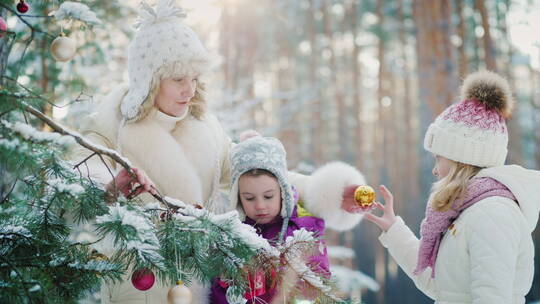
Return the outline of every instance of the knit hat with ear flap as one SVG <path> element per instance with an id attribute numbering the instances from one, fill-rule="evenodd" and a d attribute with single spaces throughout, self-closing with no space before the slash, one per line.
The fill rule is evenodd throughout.
<path id="1" fill-rule="evenodd" d="M 216 63 L 217 56 L 210 54 L 202 44 L 197 35 L 192 29 L 182 23 L 182 20 L 186 15 L 182 9 L 174 6 L 174 0 L 159 0 L 155 8 L 150 7 L 145 1 L 141 2 L 140 17 L 136 25 L 137 30 L 129 47 L 128 60 L 129 90 L 122 102 L 121 107 L 122 116 L 127 120 L 137 119 L 141 113 L 141 106 L 150 93 L 153 81 L 159 81 L 163 78 L 188 75 L 193 76 L 204 74 Z"/>
<path id="2" fill-rule="evenodd" d="M 241 215 L 245 215 L 238 201 L 238 182 L 240 177 L 245 173 L 253 169 L 263 169 L 269 171 L 276 177 L 281 190 L 282 203 L 281 210 L 281 215 L 283 219 L 283 225 L 281 229 L 279 241 L 281 242 L 287 227 L 289 219 L 292 215 L 294 204 L 294 195 L 292 187 L 287 178 L 288 173 L 286 161 L 286 153 L 284 148 L 280 141 L 275 138 L 257 136 L 245 140 L 232 148 L 231 153 L 232 186 L 230 194 L 230 201 L 232 208 L 236 208 Z"/>
<path id="3" fill-rule="evenodd" d="M 424 146 L 426 150 L 454 161 L 481 167 L 490 167 L 503 165 L 507 156 L 508 134 L 505 119 L 510 116 L 514 105 L 514 101 L 507 81 L 495 73 L 487 71 L 480 71 L 470 75 L 465 79 L 461 89 L 461 102 L 451 105 L 429 126 L 424 139 Z"/>

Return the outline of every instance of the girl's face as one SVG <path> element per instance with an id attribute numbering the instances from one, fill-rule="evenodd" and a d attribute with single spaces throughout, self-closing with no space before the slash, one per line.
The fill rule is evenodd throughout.
<path id="1" fill-rule="evenodd" d="M 446 158 L 438 155 L 434 155 L 435 159 L 435 165 L 432 171 L 433 175 L 439 179 L 439 180 L 447 176 L 450 170 L 453 161 Z"/>
<path id="2" fill-rule="evenodd" d="M 180 117 L 184 115 L 188 109 L 190 100 L 194 97 L 197 84 L 197 78 L 192 76 L 185 76 L 183 77 L 176 77 L 166 78 L 161 81 L 158 95 L 156 96 L 155 103 L 160 111 L 170 116 Z"/>
<path id="3" fill-rule="evenodd" d="M 271 222 L 280 214 L 281 206 L 281 191 L 276 178 L 265 175 L 254 176 L 246 175 L 242 175 L 239 180 L 238 184 L 239 188 L 239 194 L 242 206 L 244 211 L 248 217 L 260 224 L 266 224 Z"/>

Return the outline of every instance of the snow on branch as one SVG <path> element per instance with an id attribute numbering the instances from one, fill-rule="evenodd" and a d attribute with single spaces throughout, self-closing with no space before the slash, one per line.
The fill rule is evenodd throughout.
<path id="1" fill-rule="evenodd" d="M 59 21 L 68 19 L 75 19 L 85 23 L 94 25 L 96 24 L 100 24 L 101 22 L 97 17 L 95 13 L 85 4 L 68 1 L 64 1 L 56 11 L 50 13 Z"/>
<path id="2" fill-rule="evenodd" d="M 312 286 L 331 299 L 339 302 L 341 299 L 333 294 L 332 288 L 323 281 L 320 275 L 316 273 L 307 266 L 303 257 L 306 251 L 305 244 L 313 244 L 316 240 L 313 233 L 302 228 L 293 232 L 293 236 L 289 236 L 280 250 L 284 253 L 284 257 L 289 265 L 299 277 L 301 279 Z"/>
<path id="3" fill-rule="evenodd" d="M 10 129 L 21 136 L 25 139 L 40 143 L 45 142 L 50 142 L 59 145 L 63 146 L 68 147 L 75 143 L 74 139 L 69 136 L 64 136 L 57 133 L 45 132 L 39 131 L 27 124 L 21 122 L 17 122 L 14 124 L 4 120 L 0 120 L 0 124 L 5 127 Z"/>
<path id="4" fill-rule="evenodd" d="M 108 207 L 108 213 L 101 216 L 96 216 L 96 223 L 101 231 L 106 233 L 125 232 L 120 234 L 123 236 L 115 238 L 115 243 L 120 245 L 120 249 L 125 249 L 129 251 L 134 251 L 140 259 L 153 264 L 159 267 L 163 265 L 163 257 L 159 254 L 160 246 L 159 241 L 155 233 L 156 227 L 150 219 L 144 212 L 142 208 L 125 205 L 122 206 L 118 203 Z M 134 228 L 129 230 L 125 229 L 127 226 Z M 120 243 L 120 239 L 125 242 Z M 130 231 L 135 233 L 126 233 Z"/>
<path id="5" fill-rule="evenodd" d="M 67 183 L 62 179 L 57 178 L 53 179 L 50 179 L 46 182 L 53 188 L 58 192 L 63 193 L 68 193 L 73 196 L 76 196 L 82 194 L 85 190 L 82 186 L 78 184 Z"/>

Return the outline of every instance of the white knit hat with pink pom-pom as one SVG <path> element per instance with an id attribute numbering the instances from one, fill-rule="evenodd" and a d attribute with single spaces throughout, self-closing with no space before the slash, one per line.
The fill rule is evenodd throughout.
<path id="1" fill-rule="evenodd" d="M 429 127 L 424 138 L 424 148 L 428 151 L 454 161 L 481 167 L 490 167 L 503 165 L 507 156 L 508 132 L 505 120 L 510 116 L 513 109 L 514 101 L 507 81 L 496 73 L 485 71 L 481 71 L 469 75 L 464 81 L 461 91 L 461 102 L 452 105 L 439 115 Z"/>

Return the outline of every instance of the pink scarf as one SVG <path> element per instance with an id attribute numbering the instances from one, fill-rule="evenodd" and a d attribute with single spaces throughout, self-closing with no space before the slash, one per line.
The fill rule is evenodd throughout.
<path id="1" fill-rule="evenodd" d="M 448 211 L 441 212 L 435 211 L 429 203 L 426 209 L 426 215 L 421 225 L 420 234 L 421 235 L 417 266 L 413 273 L 417 275 L 421 273 L 428 267 L 432 267 L 432 279 L 435 274 L 435 264 L 441 240 L 453 221 L 459 217 L 460 213 L 477 202 L 487 197 L 498 196 L 509 198 L 515 201 L 516 199 L 507 187 L 494 179 L 488 177 L 471 179 L 463 199 L 458 199 Z"/>

